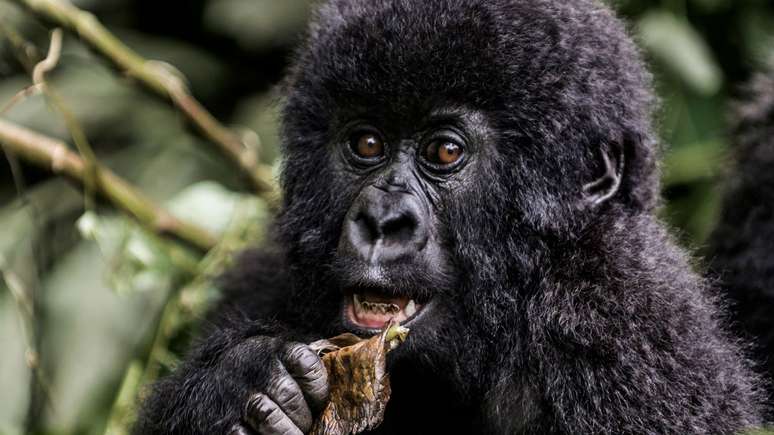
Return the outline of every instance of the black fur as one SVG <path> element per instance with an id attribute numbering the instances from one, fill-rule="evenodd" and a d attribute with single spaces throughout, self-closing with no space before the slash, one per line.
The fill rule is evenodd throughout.
<path id="1" fill-rule="evenodd" d="M 774 73 L 758 75 L 744 91 L 743 102 L 737 106 L 734 133 L 736 164 L 729 178 L 721 220 L 711 239 L 711 256 L 713 269 L 720 275 L 734 306 L 734 315 L 744 333 L 759 340 L 758 356 L 769 374 L 769 380 L 774 378 L 774 292 Z"/>
<path id="2" fill-rule="evenodd" d="M 285 205 L 278 219 L 277 246 L 284 248 L 270 260 L 260 254 L 250 253 L 228 281 L 235 284 L 216 328 L 173 375 L 156 386 L 141 415 L 138 433 L 223 433 L 239 420 L 247 397 L 268 383 L 271 346 L 256 348 L 250 337 L 266 334 L 304 342 L 342 332 L 336 254 L 343 218 L 364 182 L 341 166 L 333 145 L 348 119 L 365 113 L 380 123 L 410 130 L 433 109 L 450 107 L 479 118 L 484 147 L 462 181 L 440 185 L 435 205 L 441 241 L 452 266 L 431 291 L 440 304 L 432 319 L 411 332 L 409 340 L 389 357 L 394 393 L 379 433 L 616 434 L 730 434 L 762 424 L 759 386 L 735 339 L 725 332 L 719 303 L 708 284 L 693 272 L 688 256 L 677 247 L 653 213 L 658 205 L 658 149 L 650 119 L 654 105 L 649 76 L 623 26 L 607 9 L 591 0 L 331 0 L 320 7 L 288 78 L 283 127 L 285 162 L 282 178 Z M 622 186 L 610 200 L 592 208 L 584 202 L 582 186 L 602 173 L 601 152 L 622 147 L 625 159 Z"/>

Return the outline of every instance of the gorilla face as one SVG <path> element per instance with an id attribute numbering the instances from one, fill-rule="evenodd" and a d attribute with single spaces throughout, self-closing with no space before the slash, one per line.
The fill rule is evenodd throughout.
<path id="1" fill-rule="evenodd" d="M 479 160 L 486 157 L 491 134 L 482 114 L 470 110 L 445 108 L 433 111 L 418 122 L 394 126 L 377 119 L 355 119 L 348 122 L 336 141 L 337 162 L 349 185 L 360 186 L 344 217 L 334 260 L 336 276 L 344 298 L 342 318 L 346 328 L 360 334 L 373 334 L 393 318 L 410 327 L 421 327 L 424 318 L 433 316 L 433 311 L 439 309 L 437 301 L 443 293 L 459 287 L 452 262 L 452 242 L 446 227 L 455 224 L 444 217 L 443 211 L 464 195 L 465 190 L 473 186 L 481 165 Z"/>
<path id="2" fill-rule="evenodd" d="M 303 321 L 327 323 L 332 334 L 347 330 L 368 336 L 394 317 L 413 329 L 409 346 L 433 346 L 433 341 L 444 340 L 448 349 L 460 324 L 475 325 L 486 333 L 496 333 L 504 316 L 513 314 L 519 294 L 537 288 L 550 256 L 596 225 L 596 216 L 612 203 L 633 212 L 653 207 L 657 193 L 655 154 L 650 137 L 648 78 L 619 22 L 592 1 L 578 0 L 586 6 L 538 0 L 510 1 L 439 0 L 435 2 L 335 0 L 323 4 L 289 74 L 283 118 L 284 168 L 282 178 L 285 202 L 279 224 L 297 290 L 291 303 Z"/>

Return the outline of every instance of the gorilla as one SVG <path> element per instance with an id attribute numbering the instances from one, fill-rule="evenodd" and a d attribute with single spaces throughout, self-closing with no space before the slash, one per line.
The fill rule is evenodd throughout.
<path id="1" fill-rule="evenodd" d="M 744 91 L 736 112 L 733 136 L 735 144 L 736 163 L 726 187 L 726 196 L 720 221 L 710 241 L 709 253 L 715 274 L 721 277 L 724 288 L 733 304 L 733 316 L 746 336 L 759 342 L 756 352 L 770 379 L 774 379 L 774 295 L 774 170 L 774 74 L 774 70 L 754 78 Z"/>
<path id="2" fill-rule="evenodd" d="M 146 399 L 135 430 L 142 434 L 296 434 L 307 432 L 327 393 L 327 378 L 319 359 L 304 343 L 348 331 L 369 337 L 393 317 L 412 330 L 407 341 L 389 356 L 393 394 L 378 434 L 480 433 L 497 434 L 730 434 L 762 425 L 762 386 L 743 350 L 743 344 L 728 331 L 719 296 L 711 284 L 694 272 L 690 258 L 673 240 L 655 214 L 659 204 L 659 147 L 651 120 L 655 104 L 648 73 L 624 25 L 595 0 L 329 0 L 319 4 L 284 84 L 282 203 L 270 246 L 247 252 L 223 281 L 224 299 L 215 312 L 210 330 L 172 375 L 156 384 Z"/>

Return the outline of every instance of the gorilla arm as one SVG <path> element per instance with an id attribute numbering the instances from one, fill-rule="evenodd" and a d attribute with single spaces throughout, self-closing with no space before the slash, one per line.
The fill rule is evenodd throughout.
<path id="1" fill-rule="evenodd" d="M 240 259 L 241 265 L 224 278 L 223 286 L 228 290 L 225 301 L 218 310 L 210 331 L 172 375 L 158 382 L 144 404 L 134 431 L 138 434 L 248 434 L 255 430 L 265 433 L 300 433 L 311 428 L 313 411 L 320 409 L 327 399 L 328 389 L 327 374 L 318 356 L 301 342 L 309 342 L 308 337 L 290 327 L 288 322 L 271 319 L 270 313 L 281 313 L 281 300 L 285 290 L 282 284 L 282 266 L 278 257 L 248 250 Z"/>

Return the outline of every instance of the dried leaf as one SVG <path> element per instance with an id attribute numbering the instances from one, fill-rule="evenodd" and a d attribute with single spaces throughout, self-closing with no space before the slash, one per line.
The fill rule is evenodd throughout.
<path id="1" fill-rule="evenodd" d="M 386 354 L 406 339 L 409 330 L 393 322 L 380 334 L 369 339 L 362 339 L 352 334 L 345 334 L 326 340 L 321 340 L 309 345 L 320 355 L 327 369 L 330 389 L 329 401 L 312 428 L 311 435 L 350 435 L 373 429 L 382 422 L 385 408 L 391 393 L 389 377 L 386 371 Z"/>

